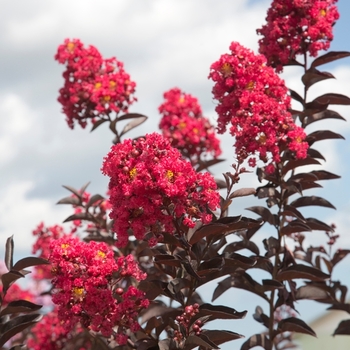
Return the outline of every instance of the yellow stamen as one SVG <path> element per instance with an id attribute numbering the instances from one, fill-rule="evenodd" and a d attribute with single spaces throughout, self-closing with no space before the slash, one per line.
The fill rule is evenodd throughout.
<path id="1" fill-rule="evenodd" d="M 186 123 L 184 122 L 180 122 L 178 125 L 179 129 L 181 130 L 185 128 L 186 127 Z"/>
<path id="2" fill-rule="evenodd" d="M 97 89 L 101 88 L 102 84 L 99 82 L 98 81 L 95 85 L 95 89 Z"/>
<path id="3" fill-rule="evenodd" d="M 103 97 L 103 99 L 105 102 L 109 102 L 111 98 L 109 95 L 107 95 Z"/>
<path id="4" fill-rule="evenodd" d="M 129 172 L 129 175 L 131 179 L 134 179 L 137 174 L 137 172 L 136 168 L 132 168 Z"/>
<path id="5" fill-rule="evenodd" d="M 63 249 L 65 249 L 69 247 L 69 244 L 62 244 L 61 247 Z"/>
<path id="6" fill-rule="evenodd" d="M 73 42 L 69 42 L 67 45 L 67 49 L 70 53 L 74 51 L 75 45 Z"/>
<path id="7" fill-rule="evenodd" d="M 183 104 L 185 100 L 183 96 L 181 96 L 178 101 L 178 103 L 182 104 L 182 102 Z"/>
<path id="8" fill-rule="evenodd" d="M 116 86 L 116 82 L 114 81 L 109 81 L 109 85 L 110 89 L 114 89 Z"/>
<path id="9" fill-rule="evenodd" d="M 230 64 L 226 62 L 226 63 L 223 64 L 221 68 L 221 71 L 225 77 L 226 77 L 230 76 L 232 72 L 232 68 Z"/>
<path id="10" fill-rule="evenodd" d="M 171 170 L 167 170 L 166 175 L 167 178 L 171 183 L 174 179 L 174 174 Z"/>
<path id="11" fill-rule="evenodd" d="M 106 254 L 103 252 L 99 250 L 97 253 L 97 256 L 95 257 L 103 259 L 106 257 Z"/>
<path id="12" fill-rule="evenodd" d="M 250 82 L 246 84 L 246 89 L 250 91 L 252 91 L 255 85 L 256 84 L 252 81 L 250 81 Z"/>
<path id="13" fill-rule="evenodd" d="M 321 9 L 320 11 L 320 15 L 324 17 L 326 16 L 327 12 L 325 9 Z"/>
<path id="14" fill-rule="evenodd" d="M 193 128 L 193 132 L 194 134 L 198 134 L 199 130 L 197 128 Z"/>
<path id="15" fill-rule="evenodd" d="M 266 143 L 266 139 L 267 139 L 265 134 L 261 134 L 258 139 L 258 141 L 259 143 L 264 145 Z"/>
<path id="16" fill-rule="evenodd" d="M 82 299 L 84 296 L 84 292 L 85 292 L 83 287 L 74 287 L 72 290 L 73 297 L 77 299 Z"/>

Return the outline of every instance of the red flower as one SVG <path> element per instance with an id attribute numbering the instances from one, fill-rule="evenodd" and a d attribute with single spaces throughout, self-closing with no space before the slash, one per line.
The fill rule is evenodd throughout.
<path id="1" fill-rule="evenodd" d="M 268 64 L 275 68 L 278 72 L 282 71 L 284 65 L 296 58 L 296 55 L 308 53 L 312 56 L 317 56 L 318 51 L 328 49 L 333 38 L 333 26 L 339 17 L 339 13 L 335 4 L 338 0 L 325 0 L 321 1 L 313 0 L 273 0 L 266 17 L 267 24 L 256 31 L 264 37 L 258 41 L 260 46 L 259 52 L 263 54 L 267 57 Z"/>
<path id="2" fill-rule="evenodd" d="M 196 173 L 190 163 L 184 160 L 178 150 L 174 148 L 159 134 L 153 133 L 134 141 L 128 140 L 114 146 L 104 160 L 102 172 L 110 177 L 109 187 L 112 210 L 110 216 L 114 221 L 114 227 L 118 240 L 118 246 L 125 246 L 128 241 L 128 231 L 130 230 L 137 239 L 144 239 L 147 232 L 150 236 L 149 244 L 154 245 L 163 232 L 175 233 L 174 221 L 178 220 L 189 227 L 193 227 L 198 219 L 207 224 L 211 219 L 211 215 L 207 211 L 207 207 L 211 210 L 215 210 L 219 204 L 219 195 L 216 189 L 216 184 L 210 173 Z"/>
<path id="3" fill-rule="evenodd" d="M 59 63 L 67 65 L 67 69 L 63 74 L 65 81 L 64 87 L 60 90 L 60 95 L 58 100 L 62 105 L 69 127 L 73 128 L 76 120 L 83 128 L 87 125 L 87 120 L 90 119 L 95 122 L 97 118 L 107 117 L 111 112 L 119 113 L 122 112 L 127 112 L 129 105 L 136 100 L 132 95 L 135 91 L 136 84 L 130 80 L 130 76 L 125 71 L 122 63 L 115 58 L 103 59 L 101 55 L 95 47 L 91 46 L 84 48 L 83 44 L 77 39 L 72 40 L 66 39 L 63 45 L 60 45 L 56 54 L 55 58 Z"/>
<path id="4" fill-rule="evenodd" d="M 124 334 L 128 328 L 133 331 L 139 327 L 137 320 L 139 312 L 149 304 L 148 300 L 144 298 L 144 293 L 133 286 L 120 288 L 118 282 L 127 277 L 132 277 L 139 281 L 146 278 L 146 274 L 142 273 L 137 264 L 131 256 L 121 257 L 116 261 L 112 250 L 104 243 L 99 243 L 92 241 L 86 243 L 72 237 L 64 237 L 51 243 L 52 252 L 50 258 L 55 276 L 52 282 L 55 291 L 52 298 L 53 302 L 58 306 L 58 316 L 67 331 L 71 330 L 78 321 L 85 327 L 99 333 L 106 337 L 116 335 L 113 329 L 118 325 L 118 334 Z"/>
<path id="5" fill-rule="evenodd" d="M 266 58 L 262 55 L 256 55 L 250 50 L 233 41 L 230 47 L 231 53 L 222 55 L 219 60 L 211 65 L 211 71 L 209 76 L 215 83 L 212 91 L 215 99 L 219 102 L 216 108 L 218 115 L 218 128 L 220 133 L 224 133 L 230 123 L 230 134 L 236 138 L 235 147 L 238 161 L 242 162 L 250 156 L 258 156 L 264 163 L 271 162 L 279 162 L 281 149 L 285 146 L 296 153 L 296 158 L 305 158 L 308 145 L 304 140 L 305 136 L 304 130 L 295 124 L 288 110 L 290 106 L 290 98 L 287 94 L 287 89 L 282 79 L 274 72 L 273 68 L 266 66 Z M 254 160 L 249 160 L 249 165 L 255 165 Z M 298 141 L 298 147 L 294 144 Z"/>
<path id="6" fill-rule="evenodd" d="M 216 135 L 215 130 L 207 118 L 203 117 L 201 108 L 196 98 L 189 94 L 185 94 L 179 88 L 174 88 L 164 93 L 165 102 L 158 108 L 160 113 L 162 114 L 162 118 L 159 127 L 162 131 L 164 137 L 168 139 L 173 147 L 179 149 L 182 154 L 190 158 L 194 156 L 199 157 L 204 153 L 209 153 L 216 157 L 221 155 L 220 142 Z"/>

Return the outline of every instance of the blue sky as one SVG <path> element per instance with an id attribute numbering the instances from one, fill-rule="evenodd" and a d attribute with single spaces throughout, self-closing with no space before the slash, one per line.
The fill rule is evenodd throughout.
<path id="1" fill-rule="evenodd" d="M 22 2 L 16 0 L 2 4 L 0 23 L 2 53 L 0 59 L 0 175 L 0 245 L 4 245 L 7 237 L 14 234 L 17 256 L 30 255 L 32 239 L 31 232 L 41 220 L 50 225 L 62 222 L 70 213 L 69 208 L 56 206 L 56 202 L 67 194 L 61 185 L 80 186 L 91 180 L 90 191 L 104 193 L 108 181 L 100 173 L 101 164 L 111 145 L 112 135 L 103 126 L 93 133 L 77 128 L 72 132 L 66 125 L 57 100 L 58 90 L 63 85 L 62 68 L 53 59 L 57 46 L 67 37 L 81 39 L 84 43 L 96 46 L 105 57 L 115 56 L 125 62 L 125 67 L 137 84 L 137 96 L 139 100 L 130 110 L 150 116 L 148 122 L 132 136 L 156 130 L 160 118 L 156 109 L 162 101 L 163 92 L 175 86 L 199 98 L 206 116 L 215 122 L 215 106 L 211 96 L 212 83 L 207 79 L 210 64 L 226 52 L 231 41 L 238 41 L 256 51 L 258 38 L 254 31 L 263 24 L 270 1 L 246 0 L 232 1 L 192 0 L 116 1 L 106 0 L 95 2 L 60 0 Z M 318 147 L 327 157 L 326 169 L 341 175 L 341 180 L 327 183 L 322 191 L 315 193 L 329 199 L 339 211 L 320 210 L 309 215 L 319 216 L 329 223 L 335 222 L 342 236 L 341 247 L 350 247 L 349 226 L 350 196 L 348 156 L 350 152 L 350 124 L 342 122 L 327 122 L 321 126 L 344 134 L 346 141 L 330 141 Z M 252 319 L 252 312 L 260 301 L 255 297 L 232 289 L 220 298 L 217 302 L 228 303 L 239 311 L 248 309 L 249 313 L 244 321 L 226 322 L 220 326 L 249 336 L 253 330 L 258 332 L 260 328 Z M 350 58 L 323 67 L 336 75 L 337 80 L 323 82 L 310 90 L 310 96 L 316 96 L 329 91 L 350 94 Z M 350 4 L 347 0 L 339 0 L 340 18 L 335 27 L 335 38 L 331 50 L 350 50 L 349 32 Z M 228 169 L 233 160 L 232 139 L 226 135 L 222 139 L 226 162 L 213 169 L 217 176 Z M 300 71 L 288 68 L 283 75 L 290 87 L 300 91 Z M 233 204 L 232 213 L 250 215 L 244 208 L 252 205 L 251 198 L 242 198 Z M 303 317 L 309 320 L 318 315 L 322 309 L 310 302 Z M 336 270 L 336 277 L 344 277 L 349 286 L 349 258 L 344 265 Z M 258 185 L 253 174 L 242 178 L 241 187 Z M 323 240 L 323 233 L 313 233 L 307 239 L 315 245 Z M 349 119 L 350 108 L 334 108 Z M 208 299 L 211 290 L 201 291 Z M 263 230 L 261 236 L 271 234 Z M 231 345 L 238 348 L 237 342 Z"/>

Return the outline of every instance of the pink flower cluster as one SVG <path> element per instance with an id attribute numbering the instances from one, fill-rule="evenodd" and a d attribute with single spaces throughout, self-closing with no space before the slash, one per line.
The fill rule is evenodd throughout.
<path id="1" fill-rule="evenodd" d="M 123 67 L 123 63 L 114 58 L 104 59 L 96 48 L 92 46 L 85 48 L 81 42 L 77 39 L 70 40 L 66 39 L 63 44 L 59 46 L 55 58 L 58 62 L 67 66 L 66 71 L 62 74 L 65 80 L 64 87 L 60 89 L 60 94 L 58 101 L 62 104 L 64 113 L 69 127 L 73 129 L 75 121 L 79 123 L 83 128 L 87 125 L 87 120 L 90 119 L 95 122 L 97 118 L 107 117 L 111 113 L 127 112 L 129 105 L 136 100 L 132 95 L 135 91 L 136 84 L 130 80 L 130 76 L 125 71 Z"/>
<path id="2" fill-rule="evenodd" d="M 69 233 L 65 233 L 63 226 L 57 225 L 46 227 L 42 221 L 32 233 L 35 236 L 37 236 L 37 239 L 33 245 L 32 252 L 33 254 L 37 254 L 40 258 L 48 259 L 50 255 L 51 251 L 50 246 L 53 241 L 64 236 Z M 51 266 L 49 265 L 39 265 L 35 267 L 32 275 L 33 279 L 39 281 L 43 279 L 52 279 Z"/>
<path id="3" fill-rule="evenodd" d="M 306 136 L 304 130 L 295 124 L 291 115 L 287 110 L 291 107 L 290 101 L 284 81 L 274 72 L 273 68 L 266 65 L 266 58 L 262 55 L 256 55 L 250 50 L 233 41 L 230 47 L 231 53 L 222 55 L 219 60 L 212 64 L 209 77 L 215 83 L 212 91 L 215 99 L 219 102 L 216 108 L 218 115 L 218 131 L 223 134 L 230 123 L 230 134 L 236 138 L 235 146 L 238 163 L 251 156 L 248 164 L 255 167 L 256 161 L 255 155 L 265 163 L 270 163 L 267 168 L 271 172 L 274 168 L 272 162 L 280 162 L 280 151 L 286 146 L 295 153 L 297 158 L 306 158 L 308 145 L 304 140 Z"/>
<path id="4" fill-rule="evenodd" d="M 138 239 L 144 239 L 146 234 L 150 246 L 155 245 L 162 236 L 162 232 L 174 233 L 176 224 L 182 223 L 188 227 L 194 227 L 197 220 L 201 220 L 205 224 L 211 221 L 212 216 L 207 209 L 214 210 L 219 206 L 219 196 L 216 184 L 212 176 L 208 173 L 197 173 L 189 162 L 185 161 L 177 149 L 173 148 L 167 139 L 158 134 L 154 133 L 133 141 L 129 139 L 120 144 L 114 145 L 104 160 L 102 172 L 109 177 L 110 201 L 113 207 L 110 216 L 114 221 L 114 229 L 117 235 L 118 246 L 125 246 L 128 241 L 128 234 L 132 234 Z"/>
<path id="5" fill-rule="evenodd" d="M 282 71 L 284 65 L 296 58 L 296 55 L 308 53 L 312 56 L 317 56 L 318 51 L 328 49 L 333 38 L 333 26 L 339 17 L 339 13 L 335 4 L 338 0 L 273 0 L 266 17 L 267 24 L 256 31 L 264 37 L 259 40 L 260 50 L 258 51 L 267 57 L 268 64 L 276 68 L 278 72 Z"/>
<path id="6" fill-rule="evenodd" d="M 158 108 L 162 116 L 159 127 L 162 131 L 163 136 L 169 140 L 172 146 L 179 149 L 184 156 L 190 157 L 195 156 L 200 157 L 201 154 L 206 153 L 212 154 L 215 158 L 221 155 L 220 142 L 216 135 L 214 127 L 210 124 L 209 120 L 202 115 L 202 111 L 197 99 L 191 95 L 183 92 L 179 88 L 174 88 L 164 93 L 165 102 Z"/>
<path id="7" fill-rule="evenodd" d="M 69 332 L 64 328 L 59 319 L 57 313 L 57 308 L 56 308 L 44 316 L 41 321 L 34 326 L 31 330 L 27 341 L 27 345 L 28 349 L 33 350 L 60 350 L 65 348 L 67 341 L 71 340 L 76 334 L 82 331 L 81 327 L 77 325 L 74 331 Z M 91 344 L 85 344 L 89 341 L 84 340 L 84 344 L 79 344 L 80 342 L 78 340 L 79 350 L 91 349 Z"/>
<path id="8" fill-rule="evenodd" d="M 92 241 L 85 243 L 74 237 L 64 237 L 52 242 L 50 259 L 55 276 L 52 282 L 54 289 L 52 300 L 58 307 L 58 316 L 67 332 L 73 329 L 75 324 L 79 322 L 86 328 L 99 333 L 106 337 L 113 335 L 120 344 L 125 343 L 127 339 L 125 333 L 129 328 L 133 333 L 139 329 L 139 325 L 137 321 L 139 312 L 144 308 L 148 307 L 149 301 L 144 298 L 144 293 L 133 286 L 128 287 L 124 284 L 117 284 L 129 276 L 139 281 L 146 278 L 146 274 L 142 273 L 137 264 L 131 256 L 115 258 L 112 250 L 104 243 L 99 243 Z M 117 334 L 113 329 L 118 326 Z"/>

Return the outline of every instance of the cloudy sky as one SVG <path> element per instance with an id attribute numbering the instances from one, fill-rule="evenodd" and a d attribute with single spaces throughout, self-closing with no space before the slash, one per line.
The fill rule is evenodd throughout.
<path id="1" fill-rule="evenodd" d="M 53 58 L 57 47 L 66 38 L 80 38 L 84 43 L 96 46 L 104 57 L 115 56 L 125 63 L 125 67 L 137 85 L 138 103 L 132 106 L 131 111 L 146 114 L 149 118 L 142 129 L 131 136 L 157 130 L 159 119 L 157 108 L 162 101 L 163 92 L 176 86 L 198 97 L 206 116 L 215 122 L 215 105 L 211 97 L 212 84 L 207 78 L 210 64 L 227 51 L 230 43 L 235 40 L 257 51 L 256 29 L 263 24 L 270 0 L 240 0 L 234 1 L 190 0 L 159 0 L 139 1 L 135 0 L 69 1 L 65 0 L 55 1 L 33 0 L 29 2 L 16 0 L 2 3 L 0 23 L 1 36 L 0 77 L 0 245 L 4 245 L 6 238 L 14 233 L 16 252 L 19 256 L 30 254 L 32 240 L 31 232 L 39 222 L 43 221 L 49 225 L 60 223 L 70 214 L 69 208 L 55 206 L 56 201 L 68 194 L 60 185 L 79 187 L 90 180 L 90 193 L 105 193 L 107 181 L 100 173 L 102 159 L 111 146 L 112 135 L 104 125 L 92 133 L 78 127 L 73 131 L 68 128 L 57 100 L 58 90 L 63 84 L 62 74 L 63 68 Z M 328 199 L 338 208 L 337 212 L 320 209 L 316 214 L 328 223 L 335 222 L 342 237 L 341 245 L 350 247 L 350 215 L 349 161 L 350 141 L 332 141 L 318 147 L 327 158 L 326 169 L 341 175 L 343 179 L 325 184 L 323 191 L 315 193 Z M 323 82 L 311 89 L 310 98 L 326 92 L 340 92 L 349 95 L 350 59 L 345 59 L 324 67 L 336 76 L 337 80 Z M 350 3 L 346 0 L 339 0 L 341 18 L 335 27 L 335 39 L 332 45 L 332 50 L 350 50 L 348 34 L 350 15 Z M 233 160 L 232 140 L 228 137 L 223 137 L 225 164 L 216 168 L 217 175 L 228 170 Z M 283 76 L 292 89 L 301 91 L 300 71 L 289 67 Z M 350 123 L 333 121 L 324 123 L 323 128 L 330 128 L 350 139 Z M 250 214 L 242 210 L 252 203 L 245 199 L 234 203 L 234 213 Z M 323 234 L 313 233 L 309 240 L 316 243 L 323 239 Z M 349 119 L 350 108 L 333 108 Z M 242 186 L 255 184 L 253 175 L 242 180 Z M 231 305 L 239 310 L 248 306 Z M 241 303 L 241 294 L 237 292 L 236 297 Z"/>

